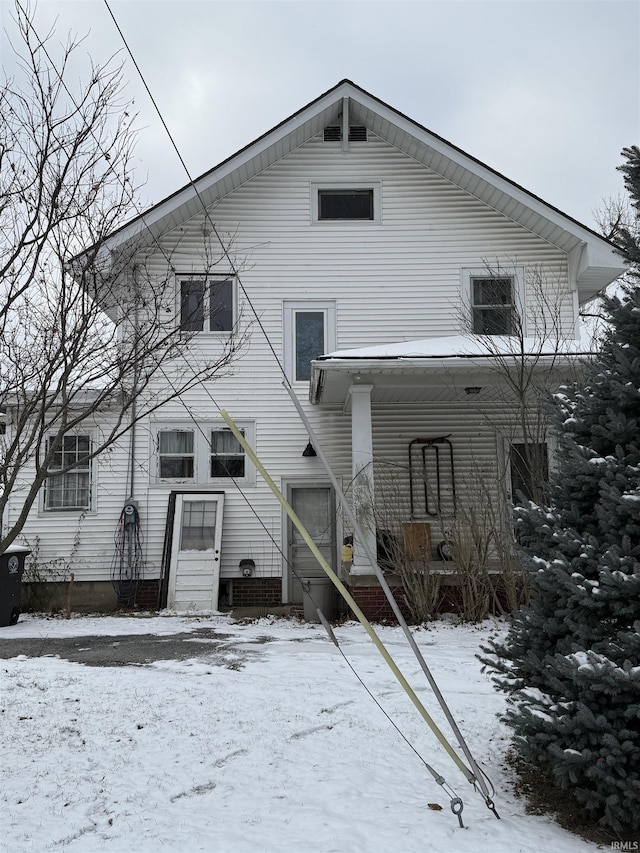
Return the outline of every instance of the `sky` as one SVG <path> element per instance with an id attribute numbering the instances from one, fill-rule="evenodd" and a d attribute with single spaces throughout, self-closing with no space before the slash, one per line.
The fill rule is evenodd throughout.
<path id="1" fill-rule="evenodd" d="M 455 852 L 460 853 L 589 853 L 604 848 L 561 829 L 550 816 L 527 814 L 525 801 L 514 794 L 514 774 L 505 760 L 510 741 L 509 731 L 497 716 L 505 711 L 506 697 L 496 692 L 476 656 L 482 643 L 502 633 L 504 626 L 492 621 L 466 626 L 445 619 L 414 630 L 414 637 L 473 756 L 494 787 L 497 820 L 422 719 L 358 623 L 348 622 L 333 629 L 344 658 L 320 625 L 272 618 L 236 623 L 229 616 L 190 617 L 166 613 L 158 616 L 50 618 L 35 614 L 0 630 L 3 639 L 37 638 L 40 650 L 32 659 L 23 654 L 0 662 L 0 734 L 3 740 L 0 804 L 4 849 L 28 853 L 57 849 L 70 853 L 283 853 Z M 49 640 L 56 637 L 74 637 L 78 655 L 95 650 L 95 634 L 113 638 L 114 647 L 124 642 L 122 635 L 156 634 L 159 646 L 172 632 L 192 633 L 201 652 L 184 660 L 169 659 L 136 666 L 92 666 L 59 658 Z M 377 626 L 379 636 L 450 744 L 457 743 L 399 627 Z M 450 809 L 453 794 L 463 799 L 463 829 Z M 439 787 L 423 761 L 444 777 L 447 787 Z M 379 703 L 379 708 L 356 679 L 349 664 Z"/>
<path id="2" fill-rule="evenodd" d="M 640 2 L 634 0 L 454 0 L 435 2 L 428 0 L 344 0 L 198 0 L 109 0 L 109 5 L 193 177 L 202 174 L 341 81 L 346 78 L 588 226 L 595 227 L 594 213 L 606 198 L 624 195 L 622 176 L 616 171 L 623 147 L 640 143 Z M 104 63 L 115 53 L 123 62 L 128 95 L 135 99 L 139 137 L 135 153 L 136 175 L 147 182 L 142 193 L 143 204 L 156 203 L 189 181 L 129 58 L 105 2 L 92 0 L 39 0 L 34 23 L 42 35 L 54 24 L 61 40 L 70 30 L 86 37 L 80 49 L 95 62 Z M 3 31 L 0 44 L 3 65 L 10 74 L 14 60 L 9 45 L 13 0 L 0 0 Z"/>

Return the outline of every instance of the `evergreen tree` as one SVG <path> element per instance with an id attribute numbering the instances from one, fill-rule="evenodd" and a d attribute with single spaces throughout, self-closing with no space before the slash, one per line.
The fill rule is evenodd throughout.
<path id="1" fill-rule="evenodd" d="M 559 787 L 569 789 L 591 817 L 617 831 L 640 828 L 640 277 L 638 265 L 640 261 L 640 149 L 633 147 L 622 150 L 626 161 L 621 167 L 636 216 L 635 226 L 619 230 L 619 244 L 631 266 L 621 295 L 604 299 L 609 325 L 602 349 L 579 383 L 555 396 L 549 419 L 558 439 L 558 467 L 552 475 L 549 507 L 531 505 L 516 511 L 516 524 L 521 532 L 533 587 L 530 607 L 514 615 L 506 639 L 484 647 L 484 661 L 493 671 L 496 684 L 511 696 L 506 721 L 514 729 L 516 746 L 527 762 L 550 768 Z"/>

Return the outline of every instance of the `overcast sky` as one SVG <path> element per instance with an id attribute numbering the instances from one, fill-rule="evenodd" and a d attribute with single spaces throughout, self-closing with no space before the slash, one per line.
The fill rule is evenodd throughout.
<path id="1" fill-rule="evenodd" d="M 616 170 L 622 147 L 640 143 L 640 3 L 635 0 L 525 0 L 375 1 L 295 0 L 248 2 L 241 0 L 109 0 L 113 12 L 193 176 L 202 174 L 346 77 L 358 85 L 590 227 L 594 227 L 593 212 L 606 197 L 623 193 L 622 177 Z M 127 55 L 121 54 L 142 130 L 135 155 L 139 175 L 148 179 L 143 201 L 154 203 L 187 183 L 187 178 Z M 124 47 L 105 5 L 97 0 L 39 0 L 35 23 L 42 35 L 56 19 L 57 35 L 89 33 L 82 49 L 99 63 Z M 3 29 L 11 30 L 12 0 L 0 0 Z M 12 58 L 3 31 L 2 61 L 10 69 Z"/>

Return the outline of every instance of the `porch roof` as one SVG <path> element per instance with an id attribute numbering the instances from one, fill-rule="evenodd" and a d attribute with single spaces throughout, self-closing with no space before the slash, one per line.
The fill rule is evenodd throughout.
<path id="1" fill-rule="evenodd" d="M 348 404 L 351 385 L 372 385 L 372 402 L 410 402 L 497 399 L 505 392 L 504 370 L 525 360 L 535 370 L 557 371 L 559 383 L 568 369 L 594 354 L 592 347 L 584 341 L 576 340 L 561 341 L 494 336 L 489 340 L 469 335 L 459 335 L 386 344 L 356 349 L 335 351 L 312 361 L 309 397 L 313 404 Z"/>

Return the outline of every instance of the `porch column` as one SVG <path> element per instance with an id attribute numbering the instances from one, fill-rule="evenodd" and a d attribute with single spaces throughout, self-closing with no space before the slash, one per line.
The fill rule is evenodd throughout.
<path id="1" fill-rule="evenodd" d="M 352 385 L 350 389 L 352 414 L 352 483 L 353 507 L 365 540 L 372 553 L 376 555 L 376 541 L 375 522 L 372 511 L 375 504 L 372 439 L 371 406 L 372 385 Z M 373 570 L 366 556 L 362 543 L 354 535 L 354 550 L 351 574 L 372 574 Z"/>

